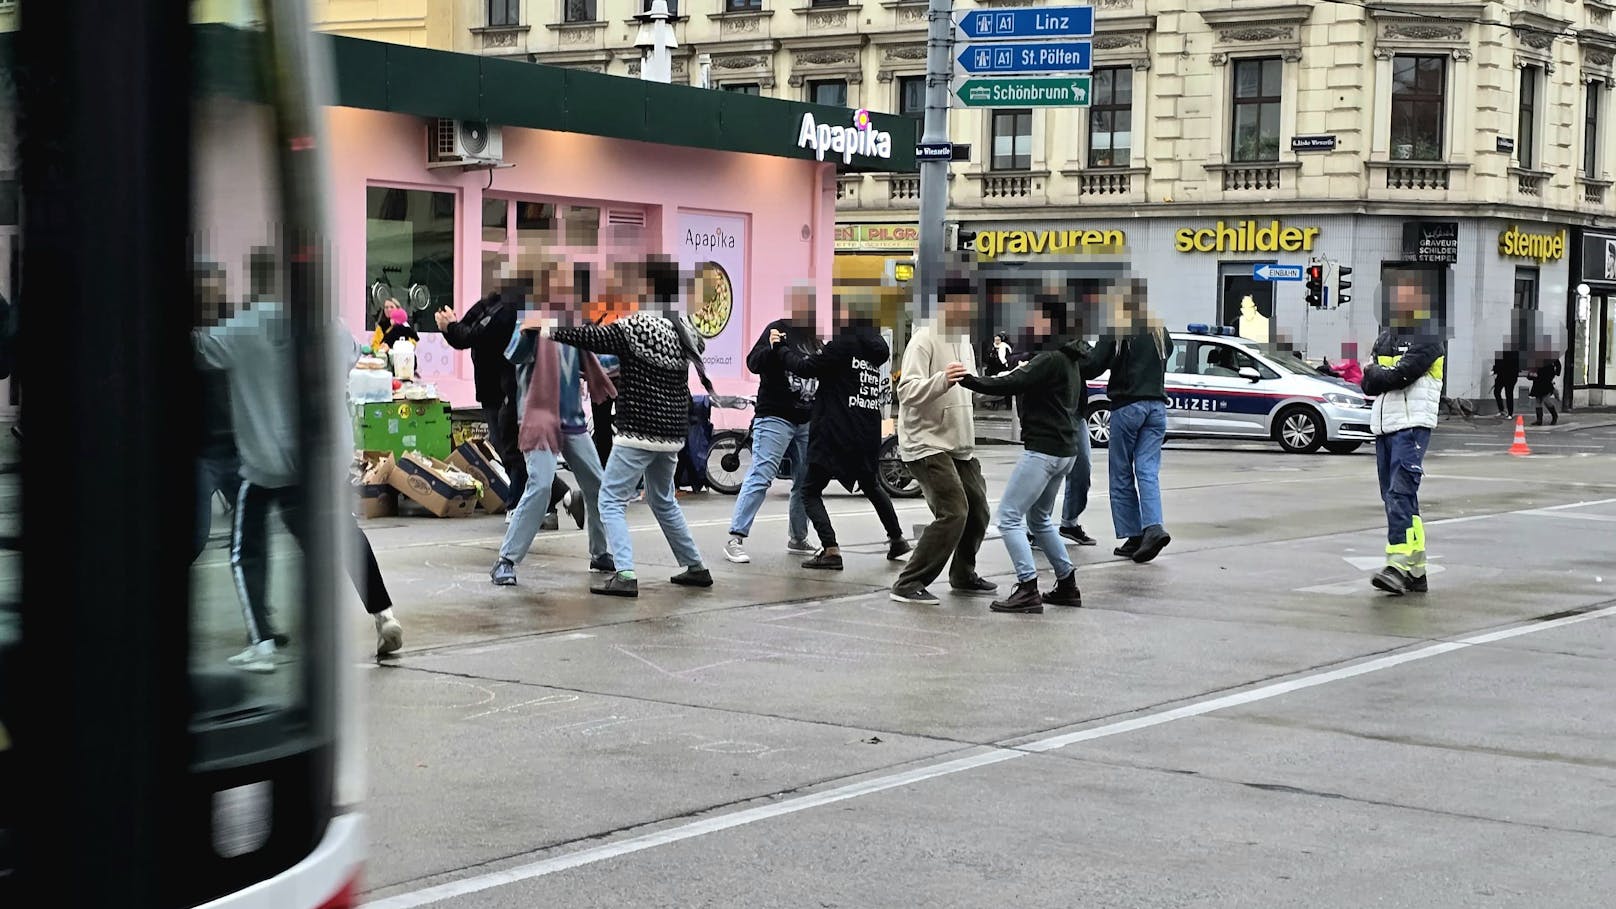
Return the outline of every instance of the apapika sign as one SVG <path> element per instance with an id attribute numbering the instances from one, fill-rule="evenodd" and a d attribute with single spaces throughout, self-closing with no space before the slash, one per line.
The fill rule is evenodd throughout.
<path id="1" fill-rule="evenodd" d="M 891 159 L 893 145 L 892 134 L 876 128 L 867 110 L 854 111 L 852 124 L 845 126 L 817 122 L 812 112 L 804 112 L 799 129 L 798 147 L 813 150 L 817 160 L 824 161 L 828 152 L 840 156 L 844 164 L 850 164 L 855 156 L 883 159 Z"/>

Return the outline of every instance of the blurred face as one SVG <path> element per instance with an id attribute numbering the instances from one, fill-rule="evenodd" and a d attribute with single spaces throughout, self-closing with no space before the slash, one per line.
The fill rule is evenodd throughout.
<path id="1" fill-rule="evenodd" d="M 941 309 L 942 325 L 952 330 L 962 330 L 968 328 L 975 311 L 975 299 L 971 294 L 947 294 L 941 298 Z"/>
<path id="2" fill-rule="evenodd" d="M 1430 301 L 1424 289 L 1416 285 L 1406 283 L 1394 285 L 1391 289 L 1390 310 L 1392 323 L 1398 327 L 1412 328 L 1420 326 L 1430 320 L 1432 315 Z"/>
<path id="3" fill-rule="evenodd" d="M 221 321 L 229 315 L 226 303 L 225 280 L 223 273 L 215 271 L 199 273 L 194 279 L 197 304 L 196 318 L 201 325 L 213 325 Z"/>
<path id="4" fill-rule="evenodd" d="M 800 328 L 811 329 L 817 324 L 816 298 L 815 292 L 810 288 L 795 287 L 787 293 L 788 317 L 792 324 Z"/>

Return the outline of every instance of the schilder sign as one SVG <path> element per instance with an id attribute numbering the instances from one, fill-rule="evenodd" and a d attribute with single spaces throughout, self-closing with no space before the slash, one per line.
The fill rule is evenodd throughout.
<path id="1" fill-rule="evenodd" d="M 817 160 L 824 161 L 828 152 L 840 156 L 844 164 L 851 164 L 853 158 L 859 156 L 890 160 L 892 152 L 892 135 L 875 128 L 867 110 L 854 111 L 851 125 L 844 126 L 817 122 L 811 112 L 804 113 L 799 130 L 799 147 L 814 151 Z"/>

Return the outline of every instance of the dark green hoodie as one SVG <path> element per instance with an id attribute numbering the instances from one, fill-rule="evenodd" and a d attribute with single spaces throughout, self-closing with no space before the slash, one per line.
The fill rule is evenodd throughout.
<path id="1" fill-rule="evenodd" d="M 1113 408 L 1134 402 L 1156 400 L 1166 402 L 1165 385 L 1166 364 L 1174 349 L 1174 342 L 1166 330 L 1141 327 L 1126 335 L 1109 334 L 1104 336 L 1085 360 L 1084 366 L 1092 375 L 1105 370 L 1110 372 L 1107 384 L 1107 398 Z"/>
<path id="2" fill-rule="evenodd" d="M 993 377 L 968 376 L 960 384 L 973 391 L 993 395 L 1015 395 L 1022 426 L 1023 443 L 1027 450 L 1056 457 L 1072 457 L 1077 455 L 1079 423 L 1074 417 L 1083 380 L 1080 373 L 1079 359 L 1083 345 L 1078 341 L 1070 341 L 1057 350 L 1045 351 L 1010 372 Z"/>

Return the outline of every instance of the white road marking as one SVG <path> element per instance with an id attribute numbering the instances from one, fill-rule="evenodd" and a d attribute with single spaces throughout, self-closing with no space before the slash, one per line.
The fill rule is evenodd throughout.
<path id="1" fill-rule="evenodd" d="M 1533 622 L 1429 645 L 1283 681 L 1069 733 L 995 747 L 968 756 L 888 774 L 687 823 L 558 856 L 400 894 L 365 904 L 370 909 L 412 909 L 715 833 L 808 810 L 1086 742 L 1142 730 L 1373 673 L 1473 647 L 1616 615 L 1615 606 L 1541 622 Z"/>

